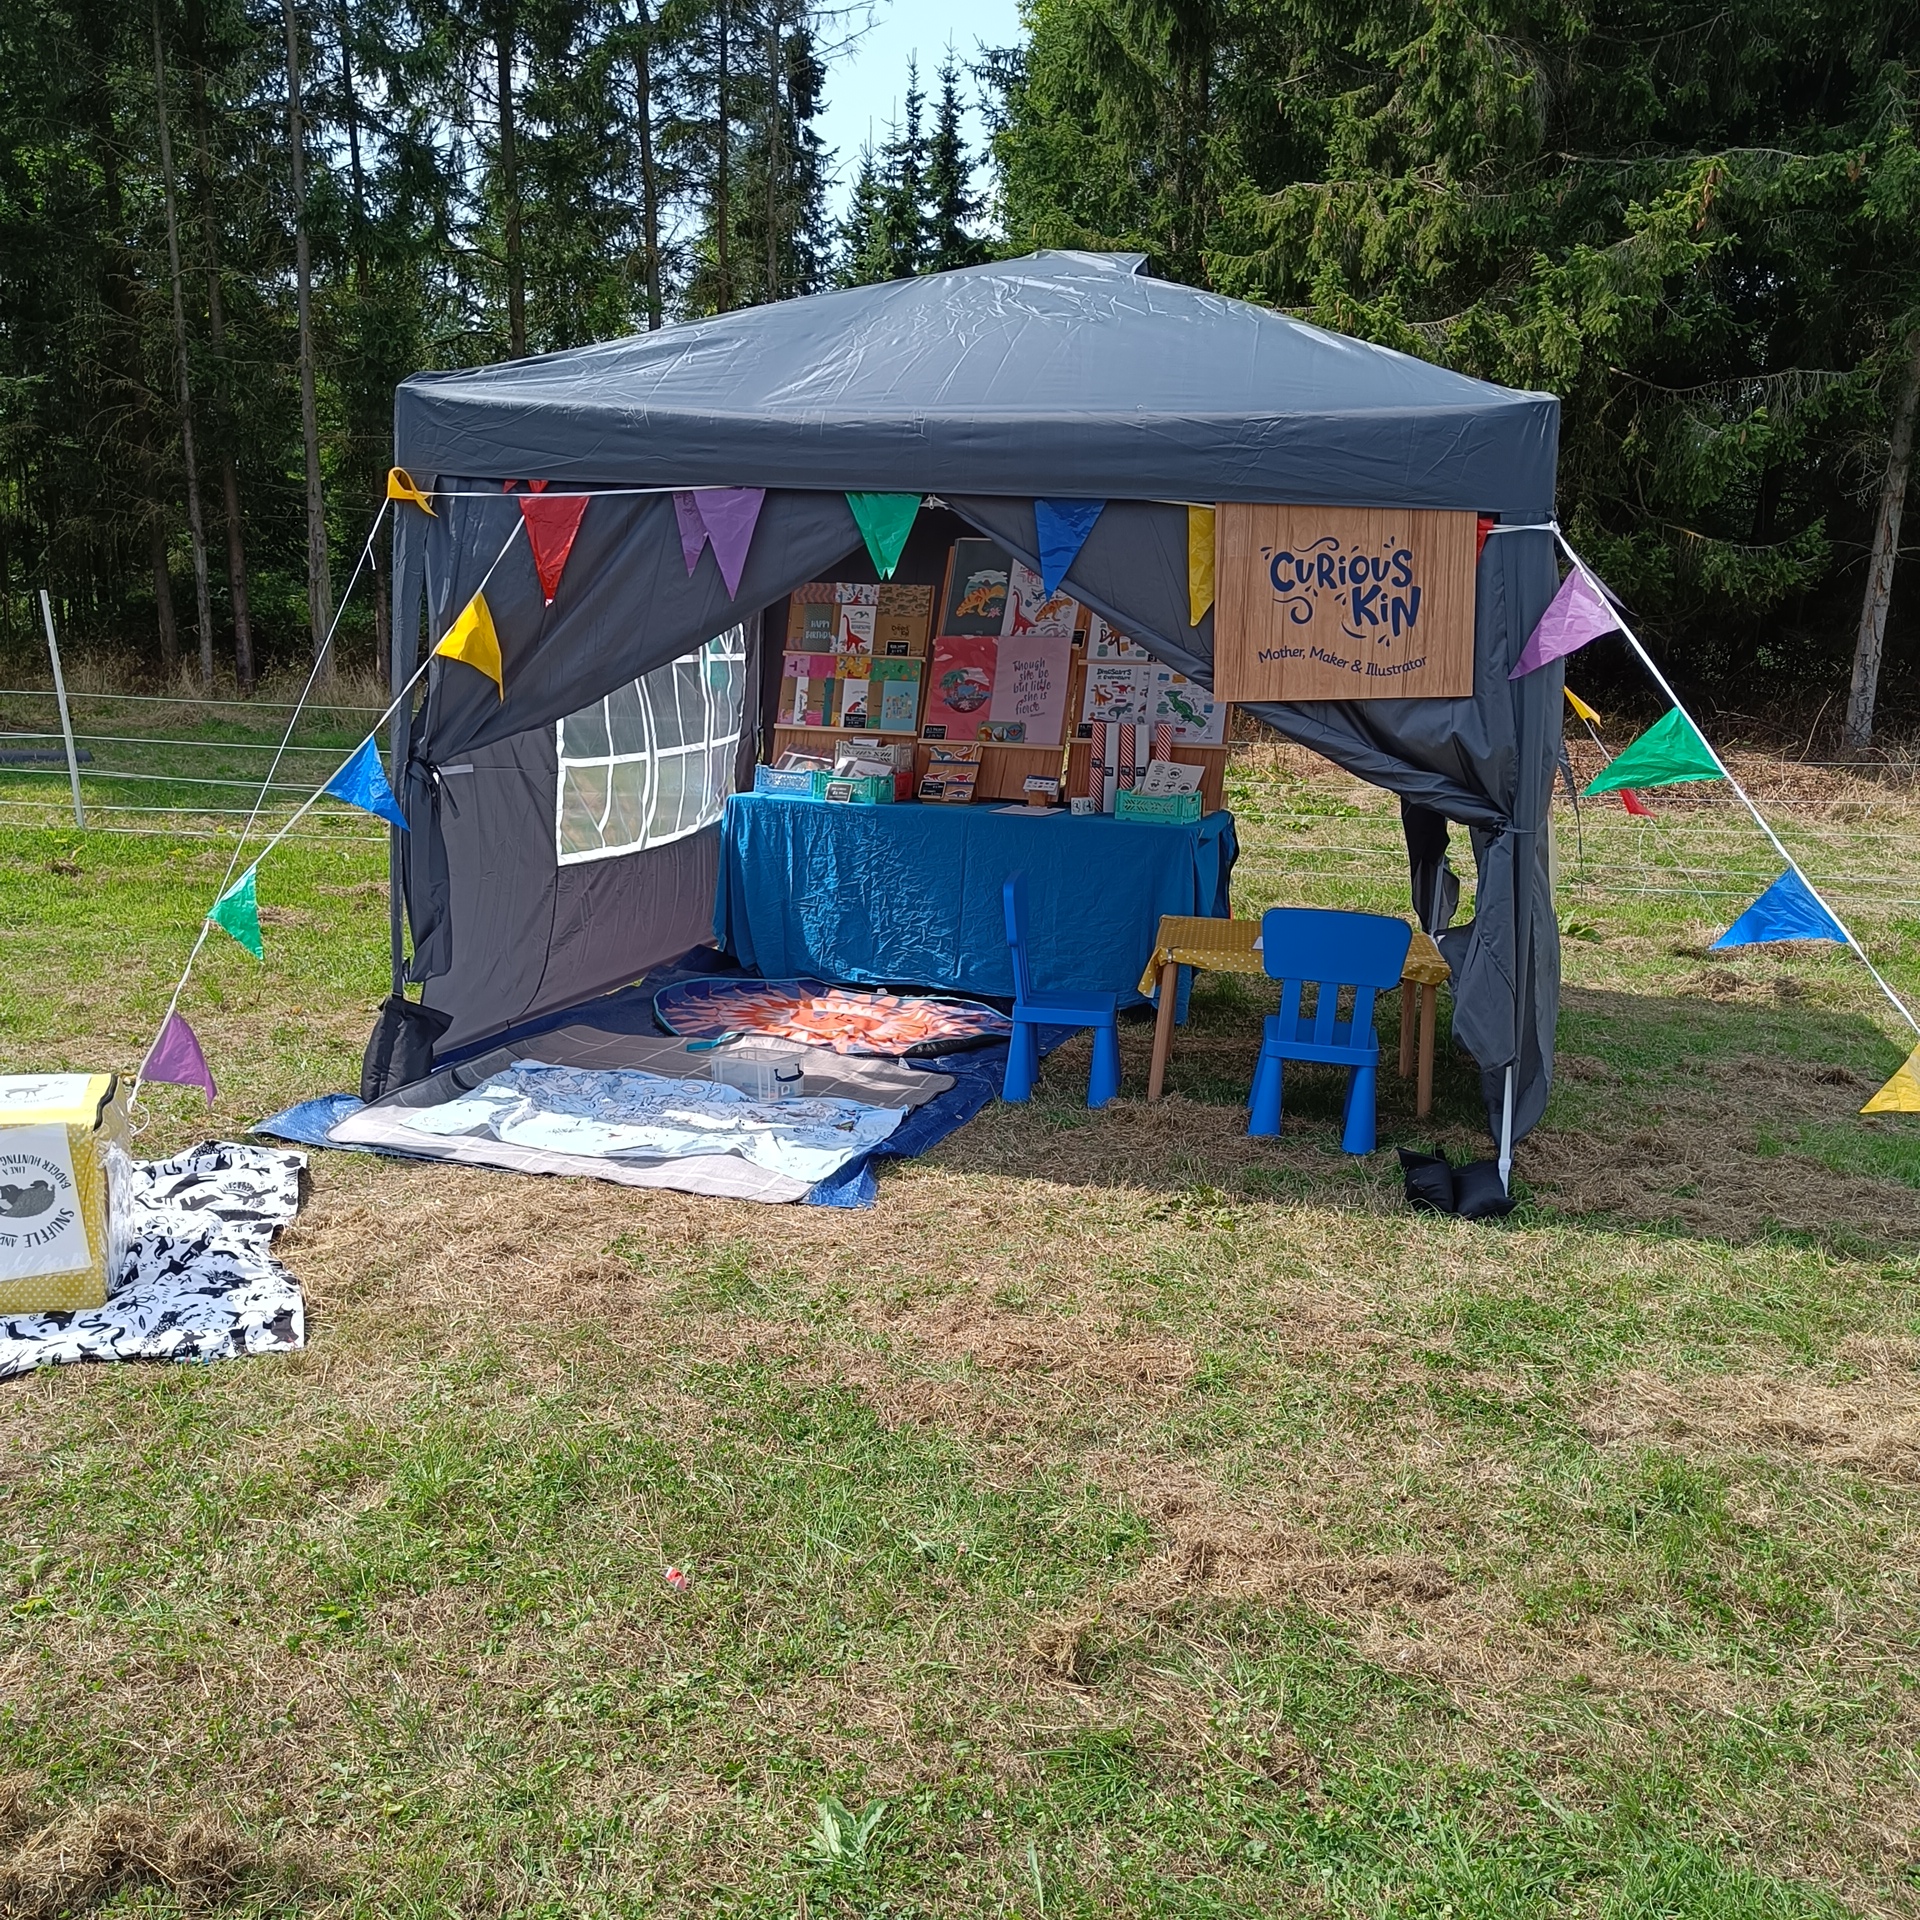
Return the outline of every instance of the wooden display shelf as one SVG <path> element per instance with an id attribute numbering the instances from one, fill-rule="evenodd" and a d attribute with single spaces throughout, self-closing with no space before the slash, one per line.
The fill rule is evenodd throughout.
<path id="1" fill-rule="evenodd" d="M 987 742 L 982 744 L 981 770 L 975 788 L 975 801 L 1025 801 L 1024 781 L 1029 777 L 1059 777 L 1062 767 L 1063 747 L 1036 747 Z M 915 748 L 914 778 L 916 789 L 929 764 L 933 744 L 904 734 L 853 729 L 775 725 L 769 757 L 774 762 L 785 751 L 825 751 L 841 745 L 911 743 Z"/>

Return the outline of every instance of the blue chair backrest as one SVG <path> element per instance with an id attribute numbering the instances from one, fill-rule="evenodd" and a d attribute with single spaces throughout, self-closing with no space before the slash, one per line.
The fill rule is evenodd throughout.
<path id="1" fill-rule="evenodd" d="M 1354 987 L 1353 1027 L 1355 1039 L 1371 1029 L 1375 993 L 1399 984 L 1412 935 L 1410 925 L 1399 918 L 1328 909 L 1274 908 L 1262 916 L 1262 956 L 1268 976 L 1284 982 L 1281 1011 L 1285 1033 L 1295 1031 L 1304 984 L 1317 983 L 1313 1039 L 1318 1044 L 1331 1045 L 1340 987 Z"/>
<path id="2" fill-rule="evenodd" d="M 1016 871 L 1004 882 L 1003 897 L 1007 936 L 1011 957 L 1016 999 L 1023 1001 L 1030 997 L 1030 983 L 1025 949 L 1026 887 L 1024 871 Z"/>

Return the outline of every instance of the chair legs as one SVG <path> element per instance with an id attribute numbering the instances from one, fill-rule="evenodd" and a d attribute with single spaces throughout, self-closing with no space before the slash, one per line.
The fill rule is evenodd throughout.
<path id="1" fill-rule="evenodd" d="M 1274 1137 L 1280 1133 L 1283 1091 L 1283 1064 L 1280 1058 L 1263 1050 L 1258 1059 L 1251 1095 L 1248 1134 L 1254 1137 Z"/>
<path id="2" fill-rule="evenodd" d="M 1376 1145 L 1376 1067 L 1366 1066 L 1351 1070 L 1345 1105 L 1342 1147 L 1351 1156 L 1370 1154 Z"/>
<path id="3" fill-rule="evenodd" d="M 1350 1070 L 1344 1111 L 1342 1148 L 1351 1155 L 1371 1154 L 1376 1144 L 1376 1067 L 1370 1065 Z M 1281 1133 L 1284 1075 L 1283 1058 L 1263 1049 L 1258 1059 L 1250 1097 L 1249 1137 L 1275 1138 Z"/>
<path id="4" fill-rule="evenodd" d="M 1103 1025 L 1093 1028 L 1093 1046 L 1087 1100 L 1090 1109 L 1100 1109 L 1118 1094 L 1121 1084 L 1121 1064 L 1116 1029 L 1112 1026 Z"/>
<path id="5" fill-rule="evenodd" d="M 1039 1063 L 1037 1026 L 1024 1021 L 1014 1022 L 1001 1098 L 1014 1104 L 1030 1099 L 1037 1078 Z M 1089 1108 L 1102 1108 L 1118 1095 L 1122 1084 L 1121 1061 L 1116 1028 L 1102 1025 L 1092 1028 L 1093 1048 L 1087 1098 Z"/>
<path id="6" fill-rule="evenodd" d="M 1038 1065 L 1037 1034 L 1032 1024 L 1016 1020 L 1010 1037 L 1008 1058 L 1002 1097 L 1007 1102 L 1025 1102 L 1031 1095 Z"/>

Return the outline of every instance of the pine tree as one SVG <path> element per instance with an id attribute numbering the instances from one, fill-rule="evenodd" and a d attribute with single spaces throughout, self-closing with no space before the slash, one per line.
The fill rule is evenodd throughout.
<path id="1" fill-rule="evenodd" d="M 918 81 L 917 58 L 910 57 L 903 116 L 884 152 L 881 174 L 884 246 L 888 267 L 885 279 L 908 277 L 921 271 L 928 257 L 927 150 L 922 124 L 925 98 Z"/>
<path id="2" fill-rule="evenodd" d="M 942 271 L 979 264 L 989 257 L 986 243 L 972 229 L 982 210 L 982 199 L 970 191 L 974 166 L 962 137 L 958 63 L 950 48 L 939 72 L 940 94 L 927 153 L 926 190 L 928 209 L 928 269 Z"/>
<path id="3" fill-rule="evenodd" d="M 891 252 L 887 235 L 887 208 L 878 159 L 870 142 L 863 146 L 848 209 L 836 233 L 838 260 L 834 278 L 837 285 L 844 287 L 874 284 L 891 278 Z"/>

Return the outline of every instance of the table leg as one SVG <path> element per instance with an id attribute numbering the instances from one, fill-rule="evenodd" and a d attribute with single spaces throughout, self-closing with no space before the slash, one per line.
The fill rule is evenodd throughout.
<path id="1" fill-rule="evenodd" d="M 1419 1070 L 1416 1112 L 1418 1118 L 1424 1119 L 1430 1114 L 1432 1101 L 1438 985 L 1428 984 L 1420 989 L 1421 997 L 1419 1048 Z"/>
<path id="2" fill-rule="evenodd" d="M 1166 1067 L 1170 1055 L 1177 997 L 1179 969 L 1177 963 L 1169 961 L 1161 967 L 1158 985 L 1158 1003 L 1148 1091 L 1149 1102 L 1156 1102 L 1161 1098 Z"/>
<path id="3" fill-rule="evenodd" d="M 1400 1009 L 1399 1076 L 1403 1079 L 1411 1077 L 1414 1069 L 1415 1008 L 1414 1002 L 1416 990 L 1412 983 L 1403 981 L 1399 989 Z"/>

